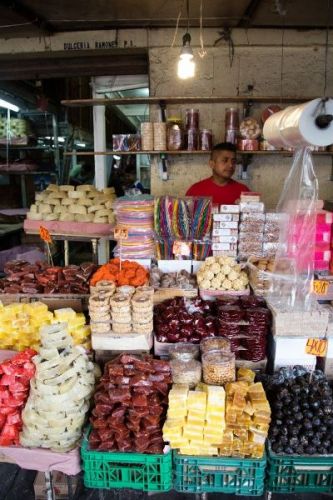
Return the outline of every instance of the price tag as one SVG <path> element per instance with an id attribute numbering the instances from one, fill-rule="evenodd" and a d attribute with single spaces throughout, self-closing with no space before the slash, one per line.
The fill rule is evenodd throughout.
<path id="1" fill-rule="evenodd" d="M 312 289 L 313 293 L 317 294 L 318 295 L 323 296 L 327 295 L 329 287 L 329 282 L 324 280 L 314 280 L 313 283 Z"/>
<path id="2" fill-rule="evenodd" d="M 176 256 L 190 256 L 191 254 L 192 242 L 179 241 L 175 241 L 173 244 L 173 254 Z"/>
<path id="3" fill-rule="evenodd" d="M 48 230 L 48 229 L 43 226 L 40 226 L 39 228 L 39 232 L 40 238 L 46 243 L 52 244 L 52 239 L 50 234 Z"/>
<path id="4" fill-rule="evenodd" d="M 114 238 L 117 240 L 124 240 L 128 239 L 128 229 L 120 226 L 116 226 L 114 230 Z"/>
<path id="5" fill-rule="evenodd" d="M 327 352 L 327 340 L 325 339 L 313 338 L 309 338 L 306 343 L 305 352 L 308 354 L 320 357 L 325 357 Z"/>

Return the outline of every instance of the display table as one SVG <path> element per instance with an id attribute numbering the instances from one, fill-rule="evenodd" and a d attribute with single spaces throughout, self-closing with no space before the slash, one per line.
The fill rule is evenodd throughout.
<path id="1" fill-rule="evenodd" d="M 24 222 L 24 229 L 26 233 L 34 235 L 39 234 L 39 229 L 41 225 L 47 229 L 54 240 L 64 241 L 64 261 L 65 265 L 69 265 L 69 241 L 90 241 L 92 246 L 93 262 L 97 262 L 97 249 L 99 240 L 112 240 L 114 227 L 112 224 L 74 222 L 52 221 L 34 221 L 26 219 Z"/>

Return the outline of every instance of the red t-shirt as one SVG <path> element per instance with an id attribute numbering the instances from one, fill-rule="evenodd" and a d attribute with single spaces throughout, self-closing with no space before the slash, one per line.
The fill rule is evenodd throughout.
<path id="1" fill-rule="evenodd" d="M 239 200 L 241 193 L 250 191 L 248 187 L 245 185 L 236 181 L 232 180 L 227 184 L 223 186 L 218 185 L 210 178 L 208 178 L 194 184 L 190 187 L 186 193 L 187 196 L 195 196 L 212 197 L 213 204 L 219 204 L 217 205 L 226 204 L 235 204 L 236 201 Z"/>

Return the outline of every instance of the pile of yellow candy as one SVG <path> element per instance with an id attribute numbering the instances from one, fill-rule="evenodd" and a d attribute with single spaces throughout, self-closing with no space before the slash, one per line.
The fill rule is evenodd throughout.
<path id="1" fill-rule="evenodd" d="M 255 373 L 250 370 L 240 368 L 237 374 L 237 381 L 226 385 L 226 428 L 223 435 L 223 439 L 219 447 L 219 451 L 220 455 L 238 457 L 261 458 L 264 453 L 265 441 L 267 437 L 271 415 L 271 410 L 263 387 L 261 383 L 254 383 Z"/>
<path id="2" fill-rule="evenodd" d="M 179 384 L 175 384 L 169 394 L 169 406 L 166 421 L 163 428 L 163 436 L 165 441 L 169 441 L 172 448 L 179 448 L 181 454 L 192 455 L 218 455 L 218 450 L 217 443 L 221 442 L 223 438 L 223 431 L 225 427 L 225 392 L 222 386 L 210 386 L 203 384 L 199 384 L 195 391 L 189 390 L 187 385 Z"/>
<path id="3" fill-rule="evenodd" d="M 68 322 L 68 330 L 72 337 L 75 345 L 82 344 L 87 349 L 91 349 L 90 338 L 90 327 L 86 325 L 85 317 L 83 313 L 77 313 L 70 308 L 59 309 L 52 312 L 48 310 L 47 305 L 41 302 L 23 303 L 15 303 L 5 306 L 0 303 L 0 349 L 11 349 L 21 351 L 28 347 L 32 348 L 39 352 L 40 341 L 39 332 L 40 327 L 49 324 L 64 322 Z"/>
<path id="4" fill-rule="evenodd" d="M 255 373 L 249 369 L 238 369 L 237 381 L 226 385 L 226 392 L 222 387 L 203 384 L 199 384 L 195 390 L 189 390 L 188 385 L 174 384 L 169 394 L 169 406 L 166 421 L 163 428 L 163 434 L 164 440 L 170 443 L 171 448 L 178 449 L 181 454 L 188 455 L 218 455 L 227 457 L 260 458 L 264 455 L 264 448 L 271 418 L 271 410 L 261 383 L 254 383 Z"/>

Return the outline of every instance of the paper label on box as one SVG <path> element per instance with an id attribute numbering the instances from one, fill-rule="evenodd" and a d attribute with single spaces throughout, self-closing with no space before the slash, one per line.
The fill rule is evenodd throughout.
<path id="1" fill-rule="evenodd" d="M 221 229 L 225 228 L 234 229 L 238 229 L 238 222 L 234 221 L 230 222 L 220 222 L 220 227 Z"/>
<path id="2" fill-rule="evenodd" d="M 231 243 L 213 243 L 212 246 L 212 250 L 223 250 L 227 251 L 232 250 L 237 250 L 237 244 Z"/>
<path id="3" fill-rule="evenodd" d="M 232 214 L 214 214 L 213 216 L 213 220 L 217 222 L 224 221 L 224 222 L 228 222 L 232 221 Z"/>
<path id="4" fill-rule="evenodd" d="M 223 213 L 239 213 L 240 209 L 239 205 L 221 205 L 220 208 L 220 212 Z"/>
<path id="5" fill-rule="evenodd" d="M 237 243 L 238 239 L 237 236 L 228 236 L 220 235 L 219 238 L 221 243 Z"/>

